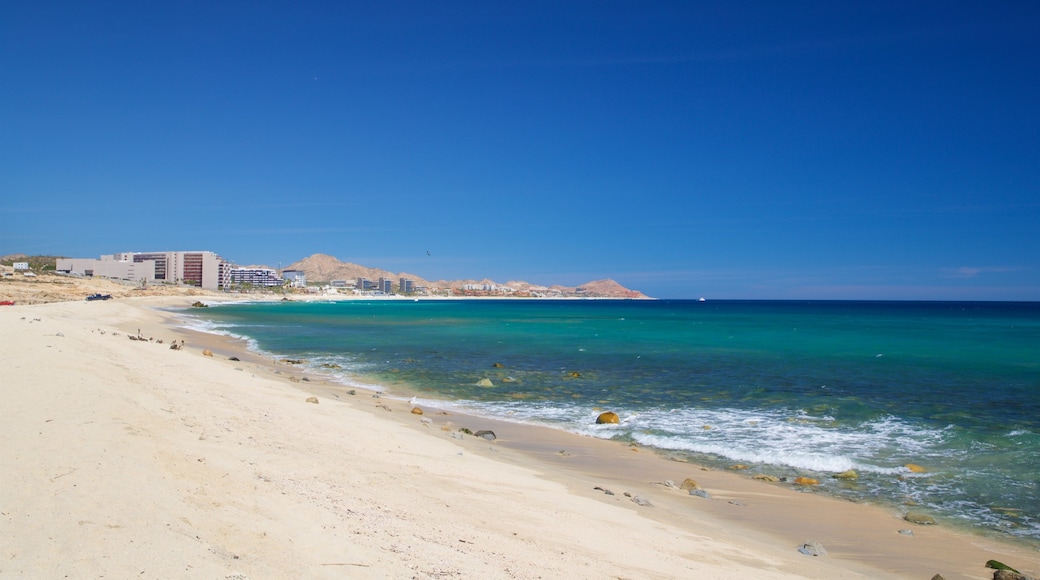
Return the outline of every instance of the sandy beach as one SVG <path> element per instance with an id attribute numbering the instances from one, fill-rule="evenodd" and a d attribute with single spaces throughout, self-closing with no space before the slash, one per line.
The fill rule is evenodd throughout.
<path id="1" fill-rule="evenodd" d="M 932 578 L 993 578 L 985 562 L 994 558 L 1032 576 L 1040 575 L 1040 552 L 1005 541 L 905 522 L 900 512 L 801 492 L 789 485 L 755 481 L 737 474 L 664 459 L 647 450 L 555 431 L 426 410 L 420 416 L 403 400 L 329 382 L 248 352 L 237 340 L 185 331 L 165 308 L 187 307 L 197 296 L 143 296 L 91 302 L 81 300 L 0 307 L 2 478 L 0 485 L 0 576 L 7 578 L 654 578 Z M 711 493 L 707 500 L 674 487 L 689 477 Z M 494 430 L 494 442 L 458 432 L 462 428 Z M 826 555 L 808 556 L 797 549 L 810 541 L 825 547 Z"/>

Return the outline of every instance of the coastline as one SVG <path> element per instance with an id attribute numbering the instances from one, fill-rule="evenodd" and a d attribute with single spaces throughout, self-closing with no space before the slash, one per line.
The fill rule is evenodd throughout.
<path id="1" fill-rule="evenodd" d="M 436 577 L 450 572 L 465 577 L 609 576 L 642 577 L 718 577 L 752 573 L 757 577 L 899 577 L 990 578 L 984 562 L 994 558 L 1035 576 L 1040 569 L 1040 555 L 1008 542 L 907 523 L 883 508 L 834 499 L 669 460 L 645 450 L 546 428 L 457 415 L 412 415 L 408 402 L 356 391 L 246 351 L 243 341 L 177 328 L 176 316 L 156 308 L 188 306 L 197 296 L 9 307 L 1 311 L 3 350 L 11 355 L 4 389 L 11 405 L 4 411 L 5 471 L 15 475 L 4 485 L 3 534 L 12 556 L 0 563 L 0 575 L 55 575 L 76 561 L 94 575 L 137 575 L 136 565 L 146 576 L 236 574 L 254 578 L 280 576 Z M 710 501 L 651 482 L 694 478 L 713 495 Z M 798 553 L 798 545 L 818 540 L 829 552 L 819 559 Z M 458 434 L 459 427 L 494 430 L 495 442 Z M 139 329 L 142 336 L 166 339 L 163 344 L 126 340 Z M 182 352 L 168 349 L 172 336 L 187 341 Z M 636 505 L 624 493 L 647 498 L 654 507 Z M 63 549 L 77 557 L 56 558 Z M 896 533 L 909 527 L 914 537 Z"/>

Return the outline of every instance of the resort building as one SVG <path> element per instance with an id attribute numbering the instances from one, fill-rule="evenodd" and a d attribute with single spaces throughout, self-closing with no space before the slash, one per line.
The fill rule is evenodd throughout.
<path id="1" fill-rule="evenodd" d="M 393 283 L 391 279 L 383 277 L 379 278 L 377 290 L 385 294 L 393 294 Z"/>
<path id="2" fill-rule="evenodd" d="M 302 288 L 306 287 L 306 273 L 301 270 L 283 270 L 281 277 L 293 288 Z"/>
<path id="3" fill-rule="evenodd" d="M 213 290 L 226 288 L 230 280 L 231 265 L 218 255 L 208 251 L 170 251 L 166 252 L 129 252 L 110 255 L 103 255 L 98 259 L 76 258 L 61 258 L 56 260 L 56 270 L 63 273 L 112 278 L 147 283 L 159 282 L 185 284 Z"/>
<path id="4" fill-rule="evenodd" d="M 407 295 L 411 294 L 415 292 L 414 280 L 406 278 L 400 278 L 399 283 L 399 293 Z"/>
<path id="5" fill-rule="evenodd" d="M 267 268 L 232 268 L 229 273 L 229 282 L 231 286 L 273 287 L 284 285 L 285 281 L 276 274 L 275 270 Z"/>

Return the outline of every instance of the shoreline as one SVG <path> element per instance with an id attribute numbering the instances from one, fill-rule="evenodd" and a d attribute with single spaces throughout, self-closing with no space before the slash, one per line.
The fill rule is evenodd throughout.
<path id="1" fill-rule="evenodd" d="M 457 566 L 463 576 L 534 577 L 536 570 L 515 571 L 503 561 L 539 563 L 546 545 L 581 546 L 582 558 L 545 573 L 593 577 L 610 568 L 636 577 L 715 576 L 752 572 L 759 577 L 899 577 L 990 578 L 984 562 L 994 558 L 1034 576 L 1040 569 L 1040 554 L 998 539 L 965 534 L 939 526 L 916 526 L 881 507 L 829 498 L 665 458 L 649 450 L 548 428 L 456 414 L 412 414 L 408 401 L 361 391 L 348 396 L 348 387 L 253 353 L 239 339 L 178 327 L 176 314 L 158 308 L 186 307 L 201 296 L 120 300 L 107 304 L 64 303 L 19 307 L 2 313 L 5 346 L 28 358 L 51 354 L 32 348 L 38 329 L 50 329 L 43 342 L 58 343 L 77 335 L 75 355 L 101 367 L 127 389 L 144 384 L 203 416 L 208 400 L 189 390 L 182 394 L 151 380 L 148 368 L 177 383 L 190 374 L 210 396 L 256 397 L 269 415 L 291 410 L 291 420 L 277 423 L 277 431 L 255 431 L 240 444 L 246 449 L 224 449 L 231 474 L 241 476 L 242 452 L 265 453 L 247 441 L 266 439 L 277 449 L 294 447 L 288 441 L 313 442 L 280 459 L 330 485 L 337 468 L 302 450 L 326 452 L 346 439 L 364 438 L 370 446 L 398 440 L 407 449 L 430 445 L 438 452 L 410 454 L 404 465 L 381 464 L 381 456 L 357 464 L 362 480 L 403 467 L 416 478 L 444 488 L 435 490 L 390 478 L 376 503 L 414 508 L 428 515 L 393 531 L 424 547 L 409 556 L 433 577 L 429 563 L 456 553 L 427 537 L 429 527 L 479 523 L 483 531 L 501 540 L 481 553 L 486 567 L 467 557 Z M 282 491 L 298 502 L 325 498 L 318 515 L 343 527 L 350 518 L 337 511 L 333 497 L 284 484 Z M 354 567 L 371 577 L 396 577 L 394 551 L 372 542 L 365 544 L 369 560 L 383 566 Z M 185 351 L 98 334 L 103 329 L 167 339 L 173 334 L 186 341 Z M 156 445 L 156 453 L 175 455 L 208 439 L 182 437 L 193 427 L 183 424 L 173 430 L 178 444 Z M 713 496 L 705 500 L 654 482 L 672 481 L 676 484 L 693 477 Z M 40 411 L 35 409 L 5 426 L 5 440 L 26 442 L 29 435 L 18 430 Z M 22 366 L 14 364 L 15 401 L 33 397 Z M 545 538 L 530 536 L 509 543 L 507 528 L 535 524 Z M 829 555 L 815 558 L 797 553 L 798 545 L 819 540 Z M 211 565 L 225 572 L 242 560 L 210 551 Z M 278 570 L 272 559 L 258 556 L 246 576 L 264 577 L 263 569 Z M 498 438 L 493 442 L 458 433 L 459 427 L 494 430 Z M 480 509 L 464 511 L 456 493 L 476 485 L 486 493 L 463 496 Z M 14 503 L 32 504 L 42 490 L 18 488 Z M 227 491 L 210 493 L 223 504 L 248 503 L 248 499 Z M 14 509 L 5 501 L 4 535 L 14 537 Z M 232 409 L 209 428 L 250 418 Z M 68 360 L 37 371 L 67 378 Z M 311 527 L 266 517 L 267 525 L 301 531 Z M 167 404 L 145 412 L 144 422 L 166 419 Z M 0 565 L 0 575 L 14 574 L 24 559 L 16 557 Z M 233 534 L 245 534 L 255 525 L 221 521 Z M 479 551 L 476 538 L 460 539 L 450 547 Z M 473 473 L 453 463 L 461 457 L 480 461 Z M 450 510 L 431 507 L 446 495 L 454 497 Z M 411 493 L 430 500 L 430 506 L 397 497 Z M 648 499 L 653 507 L 636 505 L 624 493 Z M 71 447 L 77 447 L 76 429 L 64 432 Z M 318 567 L 303 575 L 344 573 Z M 322 429 L 305 424 L 320 414 Z M 135 351 L 148 351 L 147 363 L 134 357 Z M 503 522 L 501 516 L 505 509 L 519 509 Z M 319 405 L 303 402 L 307 395 L 318 397 Z M 351 429 L 354 422 L 365 425 L 362 432 Z M 348 496 L 361 488 L 339 489 Z M 909 527 L 915 536 L 896 533 Z M 607 520 L 615 527 L 596 529 Z M 512 493 L 502 504 L 501 491 Z M 48 552 L 42 547 L 37 565 Z M 593 537 L 599 545 L 582 544 Z M 53 481 L 74 480 L 74 474 Z"/>

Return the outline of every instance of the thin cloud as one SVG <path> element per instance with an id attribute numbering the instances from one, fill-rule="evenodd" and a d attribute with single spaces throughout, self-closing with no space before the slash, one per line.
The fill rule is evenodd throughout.
<path id="1" fill-rule="evenodd" d="M 968 278 L 975 278 L 982 274 L 995 273 L 1005 273 L 1025 270 L 1021 268 L 1001 266 L 985 266 L 981 267 L 963 266 L 955 268 L 944 268 L 942 271 L 946 277 L 967 279 Z"/>

